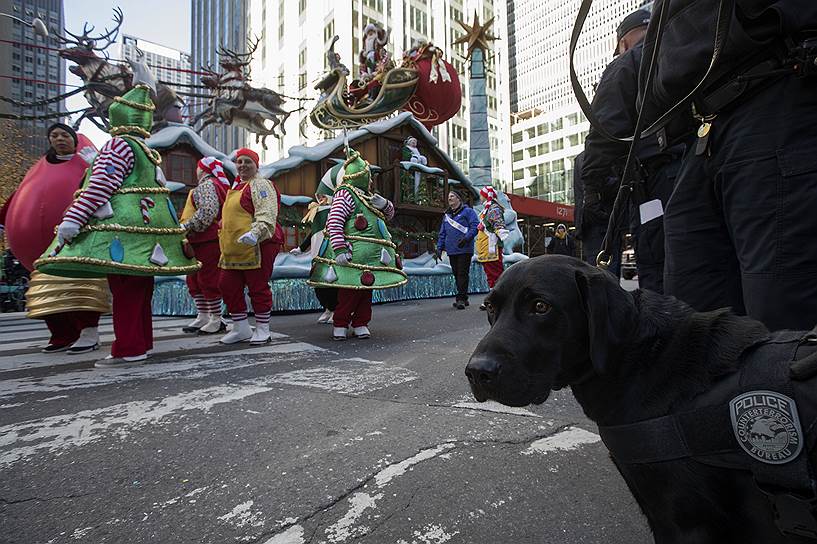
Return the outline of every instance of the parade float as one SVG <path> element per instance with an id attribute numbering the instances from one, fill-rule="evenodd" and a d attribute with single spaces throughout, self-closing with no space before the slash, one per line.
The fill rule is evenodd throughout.
<path id="1" fill-rule="evenodd" d="M 409 282 L 399 287 L 376 291 L 374 302 L 449 296 L 456 290 L 448 263 L 434 260 L 433 249 L 449 189 L 457 189 L 478 209 L 478 190 L 486 183 L 484 167 L 474 163 L 475 156 L 485 163 L 484 152 L 472 149 L 470 177 L 446 154 L 430 131 L 455 115 L 461 109 L 462 95 L 459 74 L 445 58 L 441 49 L 428 42 L 415 43 L 397 64 L 387 50 L 389 33 L 375 23 L 365 27 L 355 78 L 334 50 L 335 38 L 326 54 L 328 71 L 314 86 L 319 93 L 308 119 L 321 130 L 335 131 L 336 136 L 311 147 L 293 146 L 286 157 L 260 167 L 260 174 L 275 181 L 283 196 L 279 220 L 285 232 L 285 246 L 276 259 L 272 280 L 274 311 L 294 311 L 319 309 L 313 290 L 305 284 L 313 264 L 308 255 L 291 255 L 286 251 L 301 243 L 306 227 L 301 223 L 323 175 L 345 157 L 352 144 L 372 166 L 376 191 L 395 203 L 397 215 L 388 227 Z M 215 149 L 198 136 L 204 127 L 214 123 L 246 128 L 265 149 L 265 137 L 282 135 L 287 116 L 303 107 L 286 108 L 287 97 L 271 89 L 251 85 L 249 65 L 259 40 L 249 41 L 243 54 L 222 46 L 218 51 L 218 66 L 203 66 L 200 90 L 174 89 L 160 83 L 151 97 L 157 106 L 150 137 L 145 140 L 148 147 L 158 151 L 172 202 L 180 209 L 195 181 L 195 163 L 205 155 L 220 158 L 230 179 L 237 173 L 229 150 Z M 65 47 L 58 54 L 77 63 L 70 69 L 82 77 L 89 106 L 77 121 L 87 118 L 104 129 L 108 127 L 107 110 L 114 98 L 130 90 L 135 75 L 142 79 L 151 75 L 145 61 L 118 63 L 98 54 L 115 39 L 123 15 L 117 10 L 114 30 L 97 36 L 64 32 L 58 36 Z M 181 277 L 158 277 L 153 302 L 155 315 L 192 315 L 196 311 Z M 526 257 L 514 252 L 522 246 L 522 235 L 507 197 L 499 193 L 510 235 L 504 246 L 506 266 Z M 187 96 L 207 99 L 205 108 L 186 124 L 177 113 Z M 475 262 L 472 269 L 470 292 L 487 292 L 485 276 Z M 472 106 L 471 131 L 487 130 L 487 119 L 474 118 L 474 110 L 485 116 L 486 109 Z M 469 57 L 474 45 L 484 44 L 486 26 L 476 26 L 482 37 L 469 41 Z M 474 92 L 474 72 L 472 64 L 471 99 L 484 100 L 484 93 Z M 490 184 L 490 156 L 487 177 Z"/>

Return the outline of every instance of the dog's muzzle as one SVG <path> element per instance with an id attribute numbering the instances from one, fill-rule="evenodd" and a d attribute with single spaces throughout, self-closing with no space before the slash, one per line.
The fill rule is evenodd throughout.
<path id="1" fill-rule="evenodd" d="M 468 379 L 473 394 L 478 402 L 483 402 L 493 397 L 492 392 L 496 389 L 499 372 L 499 365 L 494 359 L 479 355 L 471 358 L 465 369 L 465 373 Z"/>

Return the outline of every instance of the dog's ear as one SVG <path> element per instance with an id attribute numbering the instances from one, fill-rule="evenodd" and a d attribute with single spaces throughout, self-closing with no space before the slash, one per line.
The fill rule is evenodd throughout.
<path id="1" fill-rule="evenodd" d="M 585 271 L 575 271 L 575 277 L 579 294 L 587 319 L 589 342 L 589 353 L 593 368 L 597 373 L 602 374 L 609 370 L 611 353 L 620 342 L 625 333 L 628 319 L 621 319 L 628 314 L 627 310 L 632 306 L 632 302 L 620 288 L 612 282 L 606 273 L 599 270 Z M 621 307 L 612 308 L 613 304 Z"/>

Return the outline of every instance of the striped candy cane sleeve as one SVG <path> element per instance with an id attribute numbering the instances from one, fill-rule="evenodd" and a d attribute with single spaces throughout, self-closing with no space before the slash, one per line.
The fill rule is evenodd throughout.
<path id="1" fill-rule="evenodd" d="M 92 173 L 88 185 L 65 213 L 64 219 L 75 223 L 81 226 L 86 224 L 91 215 L 101 206 L 108 202 L 115 191 L 119 189 L 125 179 L 133 169 L 135 159 L 132 149 L 122 138 L 113 138 L 102 147 L 96 160 L 93 165 Z"/>

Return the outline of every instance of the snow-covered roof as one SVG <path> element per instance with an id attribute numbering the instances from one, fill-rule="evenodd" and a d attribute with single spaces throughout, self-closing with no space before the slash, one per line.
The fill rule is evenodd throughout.
<path id="1" fill-rule="evenodd" d="M 199 136 L 191 126 L 186 124 L 171 123 L 167 126 L 154 133 L 146 140 L 146 144 L 151 148 L 156 149 L 165 149 L 170 148 L 181 143 L 189 144 L 204 156 L 214 156 L 223 162 L 225 168 L 235 175 L 236 171 L 235 165 L 228 155 L 212 147 Z"/>
<path id="2" fill-rule="evenodd" d="M 401 112 L 396 116 L 360 127 L 347 133 L 347 137 L 350 144 L 369 135 L 379 135 L 409 123 L 417 132 L 425 143 L 436 148 L 445 163 L 446 168 L 452 177 L 464 180 L 466 186 L 476 194 L 476 190 L 472 186 L 468 178 L 461 169 L 443 150 L 438 147 L 436 138 L 409 112 Z M 262 165 L 259 170 L 264 177 L 272 178 L 298 167 L 304 162 L 317 162 L 329 156 L 344 144 L 344 136 L 342 134 L 332 139 L 326 140 L 312 147 L 298 146 L 290 148 L 288 156 L 270 164 Z"/>

